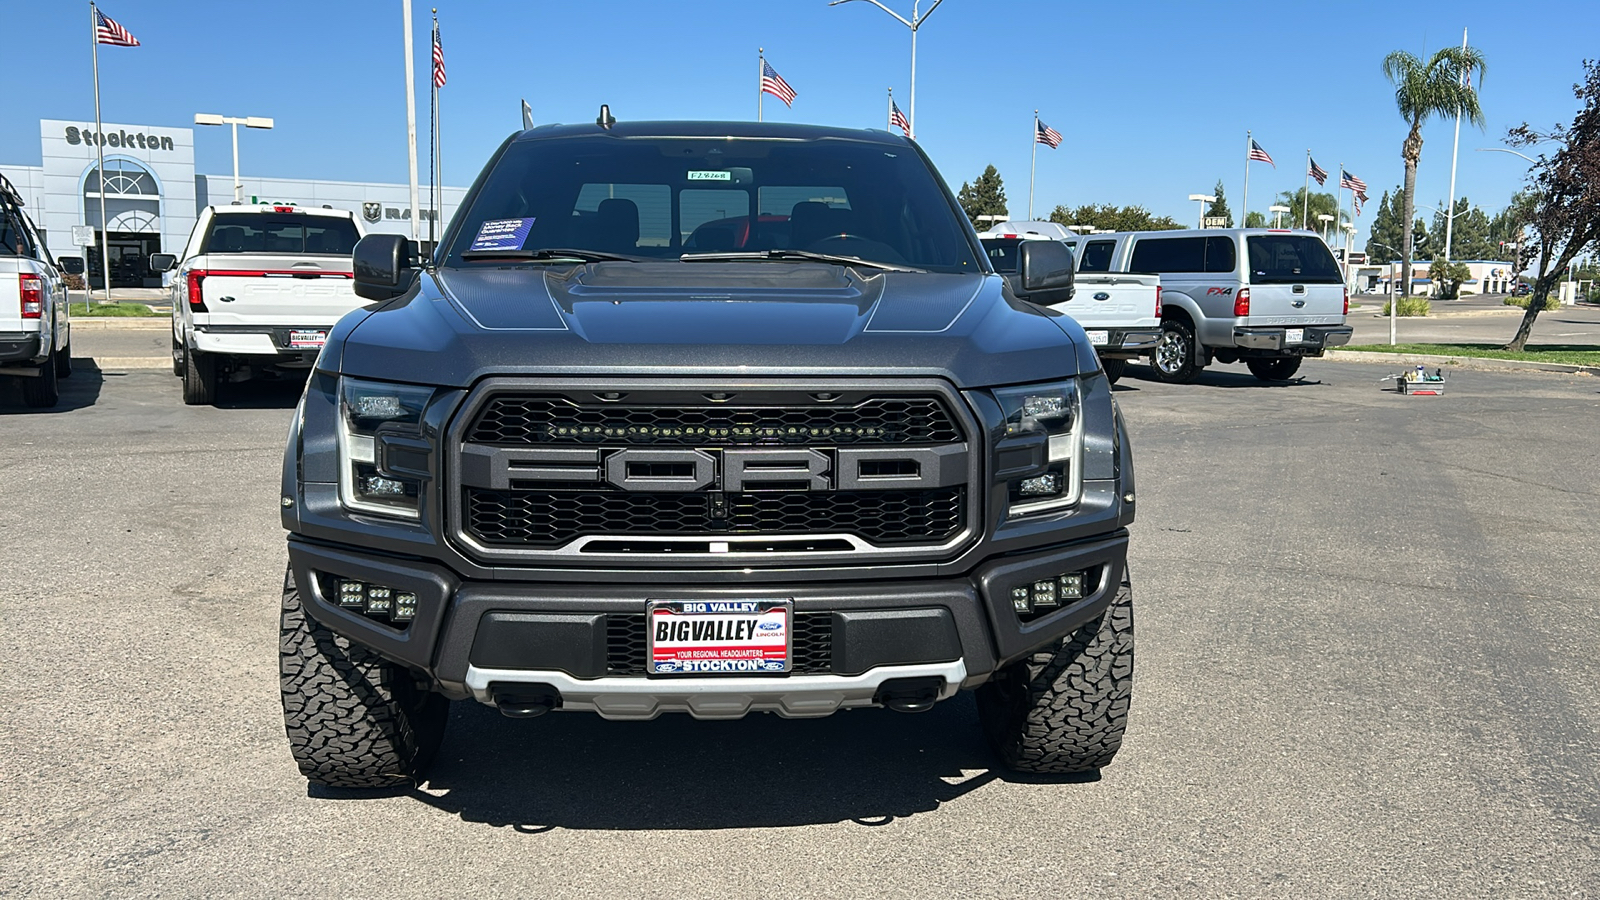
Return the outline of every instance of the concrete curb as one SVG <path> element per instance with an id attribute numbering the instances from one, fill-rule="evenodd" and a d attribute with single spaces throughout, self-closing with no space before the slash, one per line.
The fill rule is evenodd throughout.
<path id="1" fill-rule="evenodd" d="M 1600 375 L 1600 367 L 1569 364 L 1545 363 L 1472 357 L 1343 350 L 1327 350 L 1323 358 L 1329 360 L 1374 363 L 1391 363 L 1402 369 L 1421 365 L 1437 367 L 1450 366 L 1469 369 L 1496 371 L 1536 371 L 1571 374 Z"/>
<path id="2" fill-rule="evenodd" d="M 158 317 L 75 317 L 70 320 L 70 327 L 74 329 L 99 330 L 143 330 L 172 329 L 170 316 Z"/>
<path id="3" fill-rule="evenodd" d="M 170 370 L 172 359 L 165 357 L 90 357 L 100 371 L 133 370 Z"/>

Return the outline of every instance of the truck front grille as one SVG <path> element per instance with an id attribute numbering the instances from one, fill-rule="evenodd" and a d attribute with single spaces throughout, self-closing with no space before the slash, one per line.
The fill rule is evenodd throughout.
<path id="1" fill-rule="evenodd" d="M 685 557 L 721 553 L 725 565 L 747 565 L 754 554 L 826 553 L 838 557 L 907 558 L 945 552 L 976 525 L 978 501 L 971 482 L 975 456 L 953 395 L 937 390 L 820 390 L 772 387 L 722 393 L 705 389 L 531 389 L 511 380 L 482 387 L 455 430 L 458 454 L 451 470 L 449 514 L 456 533 L 483 557 L 532 558 L 536 555 L 584 554 L 589 560 L 619 554 Z"/>
<path id="2" fill-rule="evenodd" d="M 614 676 L 630 675 L 639 676 L 646 674 L 647 660 L 647 621 L 645 615 L 630 615 L 614 614 L 606 616 L 607 656 L 607 674 Z M 832 613 L 794 613 L 791 674 L 827 674 L 832 672 Z"/>

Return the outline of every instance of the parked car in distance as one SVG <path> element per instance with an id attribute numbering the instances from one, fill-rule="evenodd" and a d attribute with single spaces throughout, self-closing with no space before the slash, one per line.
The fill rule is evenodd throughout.
<path id="1" fill-rule="evenodd" d="M 183 402 L 193 405 L 215 403 L 220 384 L 311 369 L 331 327 L 346 313 L 364 304 L 352 288 L 351 253 L 364 231 L 349 211 L 282 206 L 208 206 L 201 214 L 181 255 L 153 253 L 149 266 L 156 272 L 171 271 L 172 341 L 173 373 L 183 379 Z"/>
<path id="2" fill-rule="evenodd" d="M 1255 228 L 1126 232 L 1087 236 L 1082 245 L 1080 270 L 1156 274 L 1162 278 L 1162 336 L 1150 359 L 1155 376 L 1164 382 L 1189 383 L 1213 362 L 1228 364 L 1242 361 L 1262 381 L 1281 381 L 1292 377 L 1305 357 L 1321 357 L 1327 348 L 1348 344 L 1353 330 L 1345 322 L 1349 303 L 1342 270 L 1324 241 L 1310 231 Z"/>
<path id="3" fill-rule="evenodd" d="M 22 198 L 9 181 L 0 174 L 0 376 L 20 379 L 24 404 L 36 408 L 54 407 L 59 401 L 58 379 L 71 375 L 71 349 L 68 298 L 62 272 L 24 210 Z"/>
<path id="4" fill-rule="evenodd" d="M 1005 276 L 1012 293 L 1027 299 L 1018 270 L 1019 251 L 1022 242 L 1056 240 L 1073 250 L 1075 263 L 1074 288 L 1066 300 L 1045 305 L 1074 319 L 1085 331 L 1109 380 L 1115 384 L 1122 376 L 1128 362 L 1154 351 L 1161 334 L 1161 289 L 1159 276 L 1100 272 L 1085 273 L 1075 247 L 1081 239 L 1067 231 L 1069 239 L 1061 240 L 1039 231 L 1023 232 L 990 231 L 978 235 L 995 271 Z M 1055 223 L 1023 222 L 1004 225 L 1052 226 L 1062 228 Z"/>

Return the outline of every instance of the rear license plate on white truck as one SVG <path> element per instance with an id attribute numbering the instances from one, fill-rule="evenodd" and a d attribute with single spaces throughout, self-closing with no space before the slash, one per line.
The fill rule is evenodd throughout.
<path id="1" fill-rule="evenodd" d="M 1296 344 L 1304 342 L 1304 329 L 1286 329 L 1284 340 L 1285 344 Z"/>
<path id="2" fill-rule="evenodd" d="M 323 331 L 289 331 L 288 345 L 289 349 L 320 349 L 325 342 L 327 333 Z"/>
<path id="3" fill-rule="evenodd" d="M 1085 332 L 1092 345 L 1099 346 L 1105 346 L 1109 341 L 1109 335 L 1107 330 L 1089 330 Z"/>
<path id="4" fill-rule="evenodd" d="M 651 601 L 648 608 L 647 637 L 650 675 L 699 674 L 767 674 L 788 672 L 791 668 L 792 601 L 717 600 Z"/>

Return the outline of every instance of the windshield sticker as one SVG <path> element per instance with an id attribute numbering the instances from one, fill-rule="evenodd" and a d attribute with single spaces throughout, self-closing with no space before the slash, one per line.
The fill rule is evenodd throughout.
<path id="1" fill-rule="evenodd" d="M 531 217 L 484 221 L 476 237 L 469 248 L 469 252 L 487 251 L 518 250 L 523 248 L 535 219 Z"/>
<path id="2" fill-rule="evenodd" d="M 732 181 L 732 173 L 725 170 L 692 170 L 687 173 L 687 179 L 690 181 Z"/>

